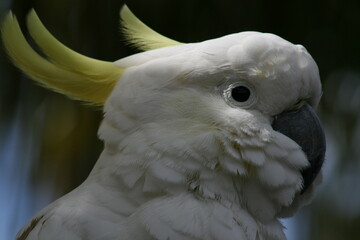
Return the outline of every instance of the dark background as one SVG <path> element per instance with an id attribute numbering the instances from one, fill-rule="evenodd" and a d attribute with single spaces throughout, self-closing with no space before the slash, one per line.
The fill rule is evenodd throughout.
<path id="1" fill-rule="evenodd" d="M 341 239 L 345 240 L 360 239 L 360 0 L 291 1 L 241 0 L 234 1 L 196 0 L 128 0 L 127 4 L 134 13 L 149 26 L 166 36 L 184 42 L 196 42 L 218 37 L 231 33 L 249 30 L 274 33 L 292 42 L 304 45 L 318 64 L 323 84 L 323 98 L 319 108 L 319 113 L 326 129 L 328 148 L 324 171 L 325 177 L 313 204 L 302 209 L 291 221 L 287 221 L 289 240 L 323 240 Z M 73 189 L 84 180 L 101 152 L 102 144 L 97 138 L 97 129 L 102 117 L 101 110 L 83 105 L 37 86 L 23 75 L 9 63 L 5 53 L 1 49 L 0 57 L 0 211 L 6 214 L 0 214 L 0 239 L 10 238 L 33 214 L 49 202 Z M 10 9 L 15 13 L 23 27 L 25 15 L 33 7 L 45 25 L 58 39 L 71 48 L 85 55 L 99 59 L 113 61 L 137 52 L 124 44 L 119 29 L 119 10 L 125 1 L 111 0 L 0 0 L 0 10 L 1 18 Z"/>

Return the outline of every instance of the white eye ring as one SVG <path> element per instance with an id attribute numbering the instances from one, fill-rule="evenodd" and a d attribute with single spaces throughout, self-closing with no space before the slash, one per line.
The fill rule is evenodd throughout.
<path id="1" fill-rule="evenodd" d="M 227 103 L 233 106 L 233 107 L 250 108 L 256 103 L 256 98 L 254 89 L 255 88 L 250 85 L 246 83 L 240 82 L 230 83 L 225 84 L 222 88 L 222 94 Z"/>

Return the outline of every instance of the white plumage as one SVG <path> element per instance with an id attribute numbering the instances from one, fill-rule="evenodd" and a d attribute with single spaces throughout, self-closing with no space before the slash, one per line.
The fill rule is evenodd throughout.
<path id="1" fill-rule="evenodd" d="M 140 53 L 114 62 L 115 66 L 125 70 L 104 104 L 104 119 L 99 130 L 99 136 L 104 141 L 105 147 L 97 163 L 86 181 L 74 190 L 42 210 L 24 230 L 18 234 L 19 239 L 35 240 L 72 240 L 85 239 L 108 240 L 112 239 L 127 240 L 181 240 L 185 239 L 230 240 L 280 240 L 285 238 L 279 218 L 292 215 L 310 197 L 312 189 L 300 194 L 303 183 L 301 171 L 310 164 L 299 144 L 272 128 L 273 117 L 290 109 L 300 101 L 307 100 L 315 109 L 321 96 L 321 86 L 316 63 L 302 46 L 293 44 L 275 35 L 255 32 L 243 32 L 203 42 L 165 47 Z M 233 86 L 245 86 L 251 94 L 247 101 L 238 102 L 231 97 Z"/>

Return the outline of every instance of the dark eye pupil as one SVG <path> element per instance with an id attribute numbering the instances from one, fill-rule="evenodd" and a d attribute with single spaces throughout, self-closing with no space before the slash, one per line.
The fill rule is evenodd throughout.
<path id="1" fill-rule="evenodd" d="M 238 86 L 234 88 L 233 88 L 231 92 L 231 94 L 232 98 L 238 102 L 244 102 L 248 100 L 250 96 L 251 92 L 250 91 L 247 87 L 243 86 Z"/>

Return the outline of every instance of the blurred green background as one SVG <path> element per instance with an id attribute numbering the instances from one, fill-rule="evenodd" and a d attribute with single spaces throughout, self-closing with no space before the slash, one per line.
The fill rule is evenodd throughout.
<path id="1" fill-rule="evenodd" d="M 304 45 L 318 63 L 323 84 L 324 95 L 318 111 L 326 129 L 328 148 L 324 171 L 325 177 L 312 205 L 304 208 L 293 218 L 285 221 L 289 240 L 330 240 L 334 239 L 351 240 L 360 239 L 360 1 L 355 0 L 299 1 L 236 0 L 151 0 L 130 0 L 126 2 L 136 15 L 160 33 L 183 42 L 194 42 L 222 36 L 230 33 L 251 30 L 274 33 L 292 42 Z M 37 86 L 23 75 L 9 63 L 5 53 L 1 49 L 0 57 L 0 239 L 12 239 L 17 230 L 26 223 L 33 214 L 50 202 L 73 189 L 84 180 L 101 152 L 102 144 L 97 138 L 97 129 L 102 117 L 101 109 L 88 107 Z M 94 58 L 113 61 L 136 52 L 124 44 L 118 28 L 118 11 L 125 1 L 113 0 L 0 0 L 0 10 L 1 18 L 11 8 L 22 25 L 27 12 L 34 7 L 48 29 L 60 40 L 72 49 Z"/>

